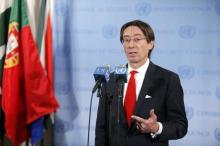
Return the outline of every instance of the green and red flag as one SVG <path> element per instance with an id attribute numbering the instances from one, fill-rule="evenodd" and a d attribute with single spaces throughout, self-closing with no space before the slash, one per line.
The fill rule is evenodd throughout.
<path id="1" fill-rule="evenodd" d="M 2 101 L 2 107 L 5 114 L 5 123 L 6 133 L 8 137 L 14 144 L 14 145 L 18 145 L 29 137 L 29 133 L 28 128 L 29 124 L 45 115 L 55 112 L 58 108 L 58 104 L 55 97 L 51 82 L 50 82 L 45 70 L 42 65 L 40 60 L 39 53 L 32 35 L 26 10 L 27 5 L 25 0 L 14 0 L 11 10 L 10 22 L 9 27 L 4 68 L 3 72 L 3 76 Z"/>

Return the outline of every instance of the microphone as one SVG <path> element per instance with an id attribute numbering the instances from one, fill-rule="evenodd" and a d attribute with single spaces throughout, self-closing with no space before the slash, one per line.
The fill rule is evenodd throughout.
<path id="1" fill-rule="evenodd" d="M 88 129 L 87 145 L 88 146 L 89 146 L 90 133 L 90 129 L 91 113 L 92 105 L 93 93 L 96 92 L 96 91 L 98 88 L 97 97 L 102 97 L 101 91 L 102 89 L 101 90 L 101 85 L 107 83 L 108 79 L 109 81 L 110 69 L 110 65 L 104 65 L 96 68 L 94 73 L 93 75 L 96 82 L 93 88 L 90 102 L 89 116 Z"/>
<path id="2" fill-rule="evenodd" d="M 115 70 L 114 74 L 116 79 L 116 81 L 118 85 L 118 90 L 117 105 L 117 110 L 116 114 L 117 112 L 116 118 L 118 130 L 119 130 L 120 120 L 120 104 L 123 99 L 123 83 L 126 83 L 127 81 L 127 67 L 124 65 L 119 65 L 115 67 Z"/>
<path id="3" fill-rule="evenodd" d="M 93 73 L 94 77 L 94 78 L 96 82 L 95 86 L 93 88 L 92 93 L 93 93 L 98 89 L 96 88 L 100 88 L 100 84 L 105 83 L 107 83 L 108 79 L 109 81 L 110 69 L 110 65 L 102 65 L 104 66 L 97 67 L 95 70 L 94 75 Z"/>
<path id="4" fill-rule="evenodd" d="M 125 83 L 127 82 L 127 69 L 126 65 L 119 65 L 115 67 L 115 73 L 116 81 L 121 81 Z"/>

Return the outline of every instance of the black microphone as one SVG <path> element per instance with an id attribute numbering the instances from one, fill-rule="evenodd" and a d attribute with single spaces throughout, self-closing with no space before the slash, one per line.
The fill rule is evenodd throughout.
<path id="1" fill-rule="evenodd" d="M 109 81 L 110 69 L 110 65 L 102 65 L 104 66 L 97 67 L 93 75 L 94 75 L 94 78 L 96 82 L 95 86 L 93 88 L 92 93 L 94 93 L 97 89 L 98 88 L 99 88 L 102 83 L 107 83 L 108 79 Z"/>
<path id="2" fill-rule="evenodd" d="M 101 88 L 103 84 L 107 83 L 109 79 L 110 71 L 110 65 L 104 65 L 96 68 L 94 73 L 93 75 L 95 79 L 96 82 L 93 88 L 90 102 L 89 116 L 88 129 L 87 145 L 88 146 L 89 146 L 90 132 L 90 127 L 91 113 L 92 105 L 93 93 L 96 92 L 96 91 L 98 88 L 97 97 L 102 97 L 101 91 L 103 89 Z"/>
<path id="3" fill-rule="evenodd" d="M 126 83 L 127 81 L 127 69 L 126 65 L 119 65 L 115 67 L 115 72 L 114 72 L 116 80 L 116 81 L 120 81 Z"/>
<path id="4" fill-rule="evenodd" d="M 116 111 L 117 115 L 116 114 L 117 127 L 118 133 L 121 133 L 119 132 L 120 130 L 119 126 L 120 124 L 120 103 L 122 102 L 123 98 L 123 84 L 127 82 L 127 67 L 124 65 L 119 65 L 115 67 L 115 71 L 114 73 L 116 80 L 116 81 L 118 85 L 118 90 L 117 105 L 117 113 Z"/>

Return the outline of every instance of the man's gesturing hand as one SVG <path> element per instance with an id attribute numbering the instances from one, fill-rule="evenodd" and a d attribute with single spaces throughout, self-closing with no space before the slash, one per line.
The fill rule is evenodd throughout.
<path id="1" fill-rule="evenodd" d="M 154 114 L 154 109 L 151 109 L 150 112 L 150 117 L 148 119 L 144 119 L 140 117 L 133 115 L 132 116 L 133 119 L 136 120 L 137 124 L 137 128 L 140 132 L 145 133 L 156 133 L 158 131 L 159 127 L 158 123 L 157 122 L 157 117 L 155 113 Z"/>

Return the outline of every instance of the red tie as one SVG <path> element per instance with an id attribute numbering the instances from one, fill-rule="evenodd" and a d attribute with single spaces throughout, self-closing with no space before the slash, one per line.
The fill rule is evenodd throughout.
<path id="1" fill-rule="evenodd" d="M 133 70 L 129 73 L 131 74 L 130 79 L 128 83 L 127 90 L 125 96 L 124 106 L 127 120 L 128 124 L 128 127 L 130 127 L 131 123 L 131 116 L 133 113 L 135 108 L 136 100 L 136 85 L 134 76 L 137 71 Z"/>

